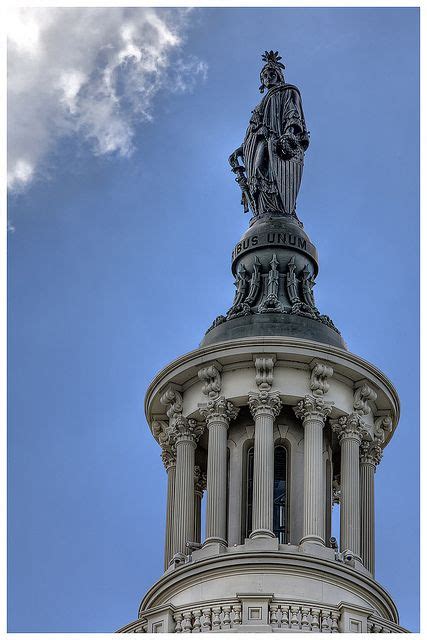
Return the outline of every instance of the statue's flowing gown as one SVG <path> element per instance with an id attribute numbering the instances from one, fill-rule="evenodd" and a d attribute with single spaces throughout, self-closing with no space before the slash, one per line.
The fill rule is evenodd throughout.
<path id="1" fill-rule="evenodd" d="M 295 206 L 302 176 L 304 152 L 308 145 L 308 138 L 299 90 L 292 85 L 281 84 L 270 89 L 260 103 L 254 110 L 243 143 L 243 157 L 249 189 L 256 205 L 256 215 L 262 215 L 267 212 L 279 212 L 285 215 L 295 216 Z M 279 139 L 290 134 L 296 134 L 302 141 L 292 159 L 284 159 L 277 144 Z"/>

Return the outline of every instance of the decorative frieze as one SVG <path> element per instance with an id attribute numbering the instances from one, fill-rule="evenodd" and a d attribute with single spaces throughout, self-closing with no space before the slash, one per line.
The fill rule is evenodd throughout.
<path id="1" fill-rule="evenodd" d="M 328 379 L 332 377 L 333 373 L 333 368 L 325 363 L 319 361 L 315 361 L 311 363 L 311 369 L 310 388 L 314 396 L 321 397 L 329 391 L 329 386 Z"/>

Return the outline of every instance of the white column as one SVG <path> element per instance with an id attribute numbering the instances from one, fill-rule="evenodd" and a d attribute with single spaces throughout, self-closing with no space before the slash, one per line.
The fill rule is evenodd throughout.
<path id="1" fill-rule="evenodd" d="M 361 561 L 360 554 L 360 484 L 359 461 L 359 450 L 365 426 L 360 416 L 356 414 L 342 417 L 333 423 L 333 429 L 337 432 L 341 447 L 341 489 L 340 512 L 340 548 L 341 552 L 351 551 L 357 559 Z"/>
<path id="2" fill-rule="evenodd" d="M 165 542 L 164 555 L 164 569 L 166 570 L 168 567 L 173 554 L 173 533 L 174 511 L 175 474 L 176 472 L 176 460 L 175 453 L 165 449 L 162 453 L 162 459 L 167 472 L 167 494 L 166 517 Z"/>
<path id="3" fill-rule="evenodd" d="M 331 405 L 327 404 L 321 397 L 305 396 L 294 409 L 296 416 L 303 421 L 304 433 L 304 484 L 303 507 L 303 536 L 300 543 L 307 542 L 325 544 L 325 510 L 323 448 L 323 429 L 326 418 L 331 413 Z"/>
<path id="4" fill-rule="evenodd" d="M 174 500 L 173 554 L 187 554 L 186 543 L 191 542 L 194 532 L 194 473 L 196 444 L 200 431 L 196 421 L 177 416 L 175 427 L 178 433 L 176 440 L 176 470 Z"/>
<path id="5" fill-rule="evenodd" d="M 380 445 L 376 442 L 367 442 L 362 442 L 360 460 L 360 493 L 361 557 L 364 565 L 373 576 L 375 572 L 375 516 L 374 493 L 374 476 L 377 464 L 381 461 L 382 451 Z"/>
<path id="6" fill-rule="evenodd" d="M 255 421 L 254 460 L 252 529 L 250 538 L 267 537 L 274 537 L 273 528 L 273 493 L 274 471 L 274 445 L 273 432 L 274 420 L 280 412 L 282 404 L 277 392 L 260 391 L 259 393 L 249 393 L 249 406 Z"/>
<path id="7" fill-rule="evenodd" d="M 202 407 L 200 411 L 205 418 L 209 434 L 208 443 L 207 488 L 206 521 L 206 539 L 204 544 L 217 543 L 227 545 L 226 537 L 227 477 L 227 433 L 230 420 L 235 419 L 238 413 L 238 409 L 223 397 L 209 400 L 207 407 Z"/>

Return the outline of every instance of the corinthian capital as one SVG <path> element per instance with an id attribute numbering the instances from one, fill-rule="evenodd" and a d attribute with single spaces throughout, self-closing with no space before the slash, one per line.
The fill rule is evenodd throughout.
<path id="1" fill-rule="evenodd" d="M 237 417 L 239 410 L 233 403 L 229 401 L 223 396 L 215 399 L 211 399 L 205 406 L 198 407 L 201 414 L 205 419 L 208 425 L 212 422 L 226 422 L 228 424 Z"/>
<path id="2" fill-rule="evenodd" d="M 186 418 L 181 415 L 176 415 L 174 422 L 173 429 L 175 440 L 176 442 L 180 439 L 189 439 L 193 440 L 197 442 L 203 432 L 204 428 L 202 424 L 193 419 Z"/>
<path id="3" fill-rule="evenodd" d="M 262 390 L 258 393 L 251 392 L 248 399 L 249 407 L 253 417 L 255 418 L 261 414 L 267 414 L 275 418 L 279 415 L 282 405 L 278 392 L 270 392 Z"/>
<path id="4" fill-rule="evenodd" d="M 176 454 L 174 450 L 172 450 L 164 449 L 161 455 L 162 460 L 166 470 L 167 471 L 172 467 L 176 465 Z"/>
<path id="5" fill-rule="evenodd" d="M 163 449 L 169 449 L 173 448 L 176 439 L 174 430 L 170 423 L 165 421 L 159 420 L 154 420 L 152 423 L 152 431 L 153 435 L 159 444 Z"/>
<path id="6" fill-rule="evenodd" d="M 367 426 L 359 415 L 354 413 L 347 416 L 343 416 L 338 419 L 331 422 L 332 430 L 337 433 L 340 442 L 345 438 L 357 440 L 360 444 L 364 435 L 367 435 Z"/>
<path id="7" fill-rule="evenodd" d="M 326 418 L 330 415 L 332 408 L 332 403 L 327 403 L 323 398 L 307 395 L 298 402 L 294 410 L 296 417 L 304 422 L 311 420 L 313 420 L 325 423 Z"/>
<path id="8" fill-rule="evenodd" d="M 311 370 L 310 388 L 314 396 L 321 397 L 328 392 L 329 388 L 328 378 L 332 377 L 333 373 L 333 368 L 325 363 L 318 361 L 314 361 L 311 365 L 312 372 Z"/>
<path id="9" fill-rule="evenodd" d="M 380 463 L 382 456 L 382 449 L 378 442 L 374 441 L 369 441 L 365 440 L 361 442 L 360 455 L 360 459 L 361 463 L 366 464 L 370 464 L 375 467 Z"/>
<path id="10" fill-rule="evenodd" d="M 174 419 L 178 415 L 182 413 L 183 407 L 183 401 L 181 393 L 174 388 L 175 387 L 169 386 L 160 398 L 160 403 L 168 408 L 166 411 L 167 415 L 170 419 Z"/>

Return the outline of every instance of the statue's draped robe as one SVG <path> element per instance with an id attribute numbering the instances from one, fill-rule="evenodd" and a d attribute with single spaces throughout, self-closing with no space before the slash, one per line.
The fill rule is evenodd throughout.
<path id="1" fill-rule="evenodd" d="M 254 110 L 243 143 L 243 157 L 249 189 L 256 207 L 256 214 L 261 215 L 267 212 L 279 212 L 286 215 L 296 216 L 295 209 L 296 200 L 302 176 L 304 152 L 308 145 L 308 138 L 299 90 L 292 85 L 281 84 L 270 89 L 260 103 Z M 277 147 L 278 138 L 294 133 L 303 140 L 292 159 L 285 159 Z"/>

